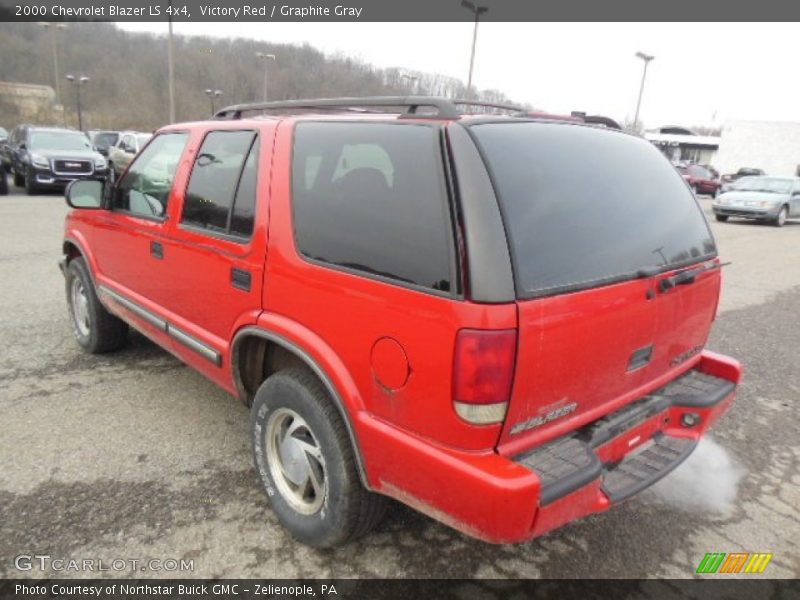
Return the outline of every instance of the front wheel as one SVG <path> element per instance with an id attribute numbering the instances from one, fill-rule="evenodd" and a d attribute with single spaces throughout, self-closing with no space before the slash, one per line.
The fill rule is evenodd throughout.
<path id="1" fill-rule="evenodd" d="M 125 341 L 128 329 L 126 324 L 118 318 L 107 311 L 100 302 L 96 294 L 87 266 L 82 258 L 76 258 L 71 260 L 66 270 L 66 292 L 69 311 L 75 335 L 80 346 L 89 353 L 96 354 L 112 351 L 120 347 Z"/>
<path id="2" fill-rule="evenodd" d="M 38 193 L 39 189 L 35 181 L 35 175 L 32 171 L 28 171 L 26 176 L 24 182 L 25 191 L 27 195 L 34 195 Z"/>
<path id="3" fill-rule="evenodd" d="M 282 525 L 301 542 L 319 548 L 341 545 L 366 533 L 382 518 L 386 507 L 386 499 L 365 489 L 361 483 L 348 430 L 332 400 L 318 379 L 307 369 L 290 367 L 270 376 L 258 389 L 252 407 L 252 439 L 255 464 L 263 486 L 275 513 Z"/>
<path id="4" fill-rule="evenodd" d="M 7 178 L 6 173 L 4 167 L 0 164 L 0 195 L 7 195 L 9 191 Z"/>
<path id="5" fill-rule="evenodd" d="M 788 208 L 784 205 L 780 210 L 778 214 L 773 223 L 776 227 L 780 227 L 784 226 L 787 220 L 788 216 Z"/>
<path id="6" fill-rule="evenodd" d="M 715 216 L 717 221 L 722 222 L 727 222 L 729 218 L 729 216 L 727 215 L 722 215 L 718 214 L 716 215 Z"/>

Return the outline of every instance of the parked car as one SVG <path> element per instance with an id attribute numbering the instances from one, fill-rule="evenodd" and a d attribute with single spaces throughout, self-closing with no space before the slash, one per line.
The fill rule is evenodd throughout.
<path id="1" fill-rule="evenodd" d="M 83 180 L 70 185 L 61 265 L 77 344 L 90 353 L 110 352 L 124 343 L 128 325 L 140 330 L 251 407 L 251 435 L 257 473 L 278 520 L 299 540 L 317 547 L 336 546 L 368 531 L 382 516 L 388 495 L 468 534 L 493 542 L 519 542 L 617 504 L 665 476 L 692 452 L 704 432 L 731 406 L 740 374 L 739 362 L 704 349 L 719 300 L 721 266 L 710 228 L 694 196 L 658 149 L 644 139 L 618 130 L 545 119 L 464 115 L 446 99 L 405 97 L 301 101 L 236 106 L 220 111 L 215 120 L 162 127 L 113 186 Z M 245 118 L 249 111 L 275 113 L 274 118 Z"/>
<path id="2" fill-rule="evenodd" d="M 779 227 L 783 226 L 788 218 L 800 218 L 800 178 L 788 177 L 757 176 L 759 177 L 743 177 L 730 184 L 727 191 L 721 194 L 711 206 L 717 221 L 727 221 L 731 216 L 754 220 L 769 221 Z"/>
<path id="3" fill-rule="evenodd" d="M 90 136 L 93 144 L 99 153 L 106 157 L 108 157 L 110 149 L 118 143 L 120 137 L 120 133 L 115 131 L 96 131 Z"/>
<path id="4" fill-rule="evenodd" d="M 678 165 L 676 168 L 696 194 L 708 194 L 714 196 L 716 195 L 721 185 L 717 175 L 707 167 L 697 164 L 691 164 L 689 165 Z"/>
<path id="5" fill-rule="evenodd" d="M 21 126 L 20 130 L 15 129 L 9 142 L 10 164 L 15 186 L 24 186 L 27 194 L 36 194 L 40 189 L 62 188 L 72 180 L 86 178 L 105 178 L 107 166 L 105 158 L 94 150 L 88 138 L 82 133 L 74 130 L 31 126 Z"/>
<path id="6" fill-rule="evenodd" d="M 735 181 L 740 178 L 744 177 L 753 176 L 762 176 L 766 175 L 763 169 L 757 168 L 745 167 L 741 167 L 736 173 L 730 174 L 726 174 L 722 175 L 721 179 L 723 184 Z"/>
<path id="7" fill-rule="evenodd" d="M 719 193 L 723 193 L 729 190 L 732 183 L 743 177 L 756 176 L 765 176 L 766 174 L 763 169 L 756 168 L 742 167 L 735 173 L 722 175 Z"/>
<path id="8" fill-rule="evenodd" d="M 5 141 L 0 143 L 0 160 L 6 168 L 7 173 L 11 171 L 13 153 L 11 148 L 18 145 L 20 140 L 24 138 L 30 125 L 22 124 L 13 128 Z"/>
<path id="9" fill-rule="evenodd" d="M 114 180 L 125 171 L 133 159 L 147 143 L 153 134 L 129 131 L 119 133 L 117 144 L 110 148 L 108 153 L 109 167 L 109 177 Z"/>

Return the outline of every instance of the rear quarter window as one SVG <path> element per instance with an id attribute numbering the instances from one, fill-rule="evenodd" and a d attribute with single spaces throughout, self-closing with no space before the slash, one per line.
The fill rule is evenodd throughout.
<path id="1" fill-rule="evenodd" d="M 298 250 L 310 259 L 361 273 L 442 292 L 454 291 L 454 266 L 453 236 L 439 140 L 440 130 L 433 126 L 411 124 L 310 122 L 298 124 L 295 129 L 292 169 L 292 197 L 295 236 Z"/>
<path id="2" fill-rule="evenodd" d="M 486 161 L 501 207 L 510 242 L 518 297 L 526 298 L 582 289 L 635 277 L 638 270 L 647 267 L 671 268 L 693 263 L 716 255 L 716 248 L 707 223 L 696 201 L 679 174 L 653 144 L 635 136 L 593 127 L 532 122 L 473 124 L 470 129 Z"/>

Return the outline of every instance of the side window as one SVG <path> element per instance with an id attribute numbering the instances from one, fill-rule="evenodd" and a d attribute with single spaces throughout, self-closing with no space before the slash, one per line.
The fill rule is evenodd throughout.
<path id="1" fill-rule="evenodd" d="M 127 212 L 137 216 L 162 218 L 165 214 L 174 176 L 181 156 L 188 140 L 188 133 L 166 133 L 158 136 L 132 164 L 114 191 L 112 199 L 112 209 Z"/>
<path id="2" fill-rule="evenodd" d="M 181 223 L 215 232 L 247 237 L 252 233 L 257 164 L 255 144 L 256 134 L 252 131 L 213 131 L 208 133 L 197 155 L 185 197 Z"/>
<path id="3" fill-rule="evenodd" d="M 292 172 L 292 195 L 295 235 L 299 251 L 311 259 L 441 291 L 453 290 L 453 235 L 437 128 L 417 124 L 399 125 L 380 123 L 299 123 L 295 131 Z"/>

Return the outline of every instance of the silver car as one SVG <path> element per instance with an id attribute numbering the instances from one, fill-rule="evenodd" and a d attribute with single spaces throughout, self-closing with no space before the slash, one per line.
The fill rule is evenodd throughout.
<path id="1" fill-rule="evenodd" d="M 800 218 L 800 177 L 748 176 L 739 179 L 729 184 L 726 191 L 718 196 L 712 204 L 712 209 L 718 221 L 727 221 L 729 217 L 737 217 L 754 220 L 769 221 L 779 227 L 783 226 L 788 218 Z"/>

